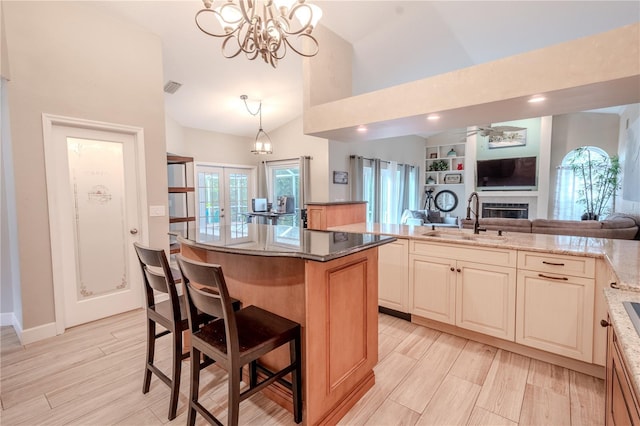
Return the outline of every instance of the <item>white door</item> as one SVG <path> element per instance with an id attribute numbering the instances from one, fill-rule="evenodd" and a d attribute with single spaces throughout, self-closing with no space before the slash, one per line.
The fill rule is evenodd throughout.
<path id="1" fill-rule="evenodd" d="M 242 214 L 251 211 L 250 201 L 253 194 L 254 168 L 238 168 L 213 166 L 198 164 L 196 168 L 198 225 L 199 234 L 203 234 L 216 241 L 227 241 L 233 239 L 241 239 L 247 237 L 247 216 Z"/>
<path id="2" fill-rule="evenodd" d="M 141 154 L 135 134 L 52 124 L 49 137 L 45 136 L 47 175 L 56 303 L 56 317 L 63 315 L 63 325 L 57 317 L 58 331 L 62 332 L 66 328 L 141 307 L 143 299 L 139 268 L 133 247 L 134 241 L 147 242 L 141 236 L 146 224 L 142 222 L 140 200 L 146 198 L 139 195 L 139 187 L 144 188 L 139 179 L 140 158 Z"/>

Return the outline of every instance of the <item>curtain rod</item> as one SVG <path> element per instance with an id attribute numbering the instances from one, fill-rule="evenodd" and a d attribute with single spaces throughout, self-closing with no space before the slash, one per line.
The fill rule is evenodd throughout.
<path id="1" fill-rule="evenodd" d="M 300 157 L 290 158 L 286 159 L 270 160 L 264 160 L 263 163 L 279 162 L 286 161 L 291 161 L 298 160 L 302 157 L 306 159 L 313 159 L 313 157 L 309 156 L 302 156 Z"/>
<path id="2" fill-rule="evenodd" d="M 398 163 L 398 165 L 407 166 L 414 168 L 415 166 L 413 165 Z M 372 158 L 362 157 L 363 159 L 371 161 L 372 161 L 376 160 Z M 391 161 L 383 160 L 379 159 L 380 162 L 387 163 L 387 164 L 391 163 Z M 355 158 L 358 156 L 354 155 L 350 155 L 350 158 Z"/>

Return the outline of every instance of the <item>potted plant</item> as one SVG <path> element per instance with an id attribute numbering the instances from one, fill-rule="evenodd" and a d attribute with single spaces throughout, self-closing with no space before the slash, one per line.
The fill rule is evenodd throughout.
<path id="1" fill-rule="evenodd" d="M 580 147 L 575 150 L 575 154 L 570 162 L 570 165 L 573 171 L 577 181 L 581 183 L 581 187 L 578 190 L 578 198 L 577 202 L 585 206 L 585 212 L 580 219 L 585 220 L 597 220 L 602 217 L 603 213 L 608 213 L 608 202 L 615 194 L 617 190 L 621 188 L 620 176 L 621 170 L 618 156 L 614 156 L 610 158 L 603 156 L 591 151 L 588 147 Z"/>

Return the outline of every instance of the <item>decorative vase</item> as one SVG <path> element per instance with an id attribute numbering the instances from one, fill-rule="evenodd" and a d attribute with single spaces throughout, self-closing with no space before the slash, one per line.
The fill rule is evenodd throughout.
<path id="1" fill-rule="evenodd" d="M 582 220 L 598 220 L 598 215 L 591 212 L 586 212 L 582 214 L 581 219 Z"/>
<path id="2" fill-rule="evenodd" d="M 456 156 L 457 154 L 455 150 L 455 149 L 452 148 L 447 154 L 447 156 Z"/>

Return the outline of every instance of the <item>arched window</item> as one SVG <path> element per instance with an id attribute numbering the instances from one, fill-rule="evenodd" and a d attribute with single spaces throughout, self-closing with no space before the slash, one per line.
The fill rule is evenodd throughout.
<path id="1" fill-rule="evenodd" d="M 582 203 L 578 202 L 585 190 L 584 179 L 574 173 L 574 169 L 573 165 L 586 161 L 590 158 L 592 162 L 609 165 L 611 164 L 611 159 L 605 151 L 597 147 L 591 146 L 585 146 L 571 151 L 564 157 L 560 165 L 557 169 L 557 177 L 553 218 L 563 220 L 580 220 L 583 214 L 586 210 L 586 206 Z M 611 197 L 604 209 L 605 212 L 612 211 L 614 197 Z"/>

